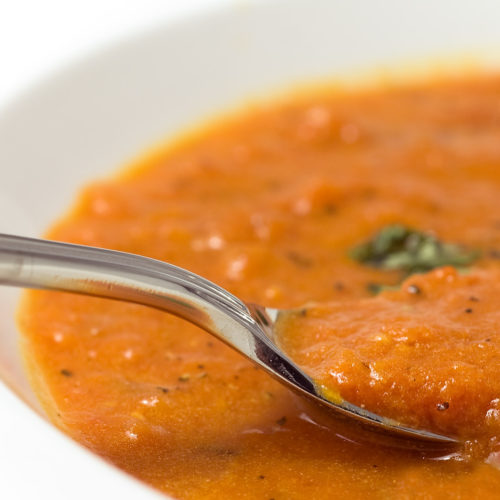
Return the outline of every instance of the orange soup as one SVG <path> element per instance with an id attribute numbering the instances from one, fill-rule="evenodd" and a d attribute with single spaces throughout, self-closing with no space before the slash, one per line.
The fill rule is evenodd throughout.
<path id="1" fill-rule="evenodd" d="M 111 463 L 178 499 L 254 498 L 267 500 L 353 498 L 496 498 L 500 485 L 500 381 L 496 366 L 500 353 L 500 76 L 485 77 L 352 92 L 319 92 L 257 107 L 219 123 L 141 162 L 123 175 L 88 186 L 81 194 L 76 207 L 46 235 L 52 239 L 131 252 L 170 262 L 206 277 L 247 301 L 282 308 L 299 308 L 307 303 L 325 303 L 284 319 L 283 347 L 311 374 L 350 401 L 403 422 L 460 437 L 465 444 L 454 453 L 439 457 L 344 439 L 334 423 L 325 426 L 304 402 L 216 339 L 184 321 L 139 305 L 61 293 L 37 291 L 27 293 L 20 316 L 24 349 L 35 389 L 54 424 Z"/>

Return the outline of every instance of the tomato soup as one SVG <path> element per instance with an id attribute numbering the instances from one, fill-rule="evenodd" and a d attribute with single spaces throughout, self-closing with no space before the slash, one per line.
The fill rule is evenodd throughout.
<path id="1" fill-rule="evenodd" d="M 283 324 L 283 347 L 310 373 L 350 401 L 407 423 L 460 437 L 466 443 L 454 453 L 439 457 L 346 439 L 333 424 L 324 426 L 302 400 L 204 331 L 167 314 L 137 305 L 62 293 L 35 291 L 26 294 L 20 316 L 23 346 L 33 383 L 50 418 L 63 431 L 113 464 L 178 499 L 429 498 L 496 497 L 500 486 L 500 380 L 496 370 L 500 349 L 500 77 L 486 76 L 359 91 L 322 91 L 259 106 L 207 127 L 203 131 L 136 163 L 137 167 L 113 178 L 96 182 L 82 191 L 74 208 L 46 235 L 52 239 L 137 253 L 176 264 L 210 279 L 246 301 L 300 311 L 308 302 L 307 314 L 288 315 Z M 380 253 L 380 235 L 389 229 L 392 254 Z"/>

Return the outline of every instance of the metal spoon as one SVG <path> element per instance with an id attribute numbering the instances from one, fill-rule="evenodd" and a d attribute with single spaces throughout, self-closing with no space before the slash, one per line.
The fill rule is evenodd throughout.
<path id="1" fill-rule="evenodd" d="M 165 311 L 185 319 L 211 333 L 242 354 L 286 386 L 324 408 L 358 423 L 365 429 L 381 432 L 401 439 L 403 446 L 413 447 L 418 444 L 449 445 L 456 443 L 454 439 L 423 430 L 406 427 L 393 420 L 377 415 L 350 403 L 336 395 L 332 396 L 308 376 L 283 353 L 277 345 L 274 333 L 274 325 L 279 315 L 288 312 L 252 304 L 247 304 L 213 283 L 189 271 L 161 261 L 127 253 L 85 246 L 0 234 L 0 284 L 24 287 L 64 291 L 109 298 L 141 304 Z"/>

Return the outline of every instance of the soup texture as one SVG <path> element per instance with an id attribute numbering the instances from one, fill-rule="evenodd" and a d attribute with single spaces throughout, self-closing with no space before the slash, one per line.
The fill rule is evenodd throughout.
<path id="1" fill-rule="evenodd" d="M 352 402 L 410 424 L 460 437 L 464 445 L 444 456 L 397 449 L 378 443 L 349 440 L 333 421 L 326 425 L 307 404 L 209 334 L 179 319 L 142 306 L 62 293 L 33 291 L 26 294 L 20 315 L 23 347 L 34 386 L 50 418 L 63 431 L 110 462 L 177 499 L 199 499 L 464 498 L 497 498 L 500 485 L 500 366 L 500 77 L 492 75 L 358 91 L 319 91 L 273 103 L 262 104 L 209 127 L 141 161 L 120 176 L 96 182 L 83 190 L 74 209 L 47 233 L 48 238 L 136 253 L 182 266 L 213 281 L 246 301 L 296 310 L 281 321 L 283 347 L 310 374 Z"/>

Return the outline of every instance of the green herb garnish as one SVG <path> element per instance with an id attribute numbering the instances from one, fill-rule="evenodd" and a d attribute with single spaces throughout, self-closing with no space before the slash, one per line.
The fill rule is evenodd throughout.
<path id="1" fill-rule="evenodd" d="M 353 248 L 350 253 L 351 258 L 363 264 L 385 270 L 395 270 L 403 272 L 406 278 L 409 274 L 426 272 L 442 266 L 453 266 L 459 268 L 467 267 L 478 258 L 479 252 L 466 249 L 460 245 L 441 242 L 434 235 L 416 230 L 399 224 L 387 226 L 379 231 L 372 239 Z"/>

